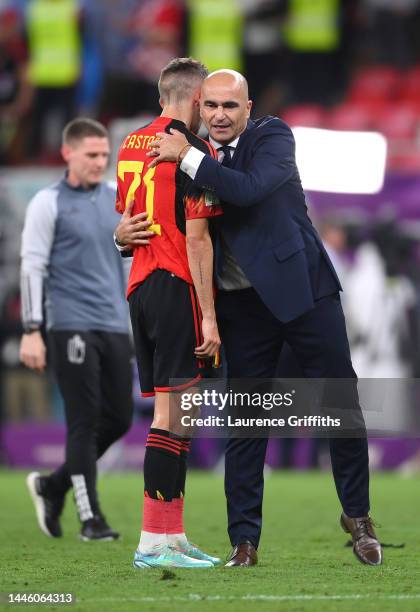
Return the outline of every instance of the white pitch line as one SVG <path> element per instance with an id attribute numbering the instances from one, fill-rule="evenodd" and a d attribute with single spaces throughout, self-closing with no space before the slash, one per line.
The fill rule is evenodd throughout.
<path id="1" fill-rule="evenodd" d="M 152 603 L 182 601 L 182 602 L 205 601 L 280 601 L 329 601 L 352 600 L 380 600 L 384 601 L 391 600 L 401 601 L 420 600 L 420 594 L 411 594 L 369 595 L 361 594 L 339 595 L 263 595 L 223 596 L 217 595 L 211 596 L 196 594 L 189 594 L 188 596 L 158 597 L 115 598 L 106 598 L 92 599 L 76 598 L 76 603 L 81 602 L 89 603 L 102 602 L 127 602 Z"/>

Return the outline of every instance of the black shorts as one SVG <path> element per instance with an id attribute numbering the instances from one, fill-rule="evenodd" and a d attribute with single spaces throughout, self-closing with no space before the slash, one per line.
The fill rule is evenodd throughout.
<path id="1" fill-rule="evenodd" d="M 196 357 L 193 350 L 202 343 L 201 313 L 194 287 L 168 271 L 157 269 L 129 295 L 130 311 L 142 396 L 152 396 L 157 392 L 168 392 L 186 388 L 201 378 L 207 365 Z"/>

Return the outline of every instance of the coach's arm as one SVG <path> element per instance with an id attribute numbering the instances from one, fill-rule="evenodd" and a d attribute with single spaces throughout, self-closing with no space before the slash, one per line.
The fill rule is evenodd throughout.
<path id="1" fill-rule="evenodd" d="M 162 139 L 155 144 L 160 154 L 151 164 L 176 159 L 181 155 L 181 169 L 189 175 L 197 186 L 216 193 L 222 201 L 226 202 L 239 207 L 248 207 L 256 204 L 264 199 L 297 174 L 295 159 L 295 143 L 293 135 L 289 127 L 280 120 L 274 118 L 263 127 L 253 129 L 256 136 L 252 142 L 239 142 L 238 147 L 250 147 L 248 165 L 246 171 L 240 171 L 223 166 L 216 160 L 192 147 L 186 151 L 188 143 L 182 134 L 174 130 L 172 135 L 164 134 L 158 136 Z"/>

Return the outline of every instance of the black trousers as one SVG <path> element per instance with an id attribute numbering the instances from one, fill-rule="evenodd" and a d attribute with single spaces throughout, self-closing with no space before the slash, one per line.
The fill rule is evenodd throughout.
<path id="1" fill-rule="evenodd" d="M 131 352 L 128 334 L 97 331 L 50 331 L 48 340 L 51 360 L 64 401 L 67 430 L 65 463 L 50 476 L 49 483 L 56 493 L 63 494 L 72 486 L 72 477 L 76 476 L 83 477 L 92 514 L 97 514 L 99 510 L 96 488 L 96 460 L 118 439 L 130 428 L 133 414 Z"/>
<path id="2" fill-rule="evenodd" d="M 367 439 L 357 394 L 356 375 L 352 367 L 344 317 L 339 295 L 328 296 L 317 301 L 314 308 L 295 320 L 285 324 L 278 321 L 261 300 L 253 288 L 239 291 L 228 292 L 220 291 L 217 297 L 217 314 L 222 341 L 225 349 L 229 378 L 274 378 L 283 342 L 287 342 L 295 355 L 303 376 L 309 378 L 345 378 L 354 380 L 354 392 L 343 394 L 340 407 L 352 409 L 361 424 L 361 435 L 353 438 L 330 438 L 329 442 L 333 473 L 338 496 L 344 511 L 351 517 L 367 515 L 369 508 L 369 479 Z M 227 440 L 225 462 L 225 491 L 227 499 L 228 521 L 228 532 L 233 545 L 249 540 L 258 547 L 262 527 L 263 471 L 268 438 L 237 438 L 231 437 Z"/>

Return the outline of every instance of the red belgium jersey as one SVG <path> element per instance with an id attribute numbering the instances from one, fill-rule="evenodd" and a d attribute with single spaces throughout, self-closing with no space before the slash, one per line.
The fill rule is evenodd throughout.
<path id="1" fill-rule="evenodd" d="M 184 123 L 167 117 L 159 117 L 150 124 L 129 134 L 120 147 L 118 158 L 118 187 L 116 209 L 122 214 L 127 205 L 134 199 L 133 215 L 146 211 L 153 224 L 148 230 L 155 232 L 148 246 L 135 247 L 128 285 L 127 296 L 156 269 L 168 270 L 188 283 L 193 283 L 189 268 L 186 247 L 186 220 L 202 218 L 210 218 L 222 214 L 220 203 L 215 196 L 196 187 L 190 177 L 179 169 L 175 163 L 164 162 L 159 164 L 154 168 L 148 168 L 151 158 L 146 156 L 157 133 L 169 130 L 173 128 L 183 132 L 190 143 L 195 147 L 217 159 L 217 153 L 210 144 L 188 131 Z"/>

